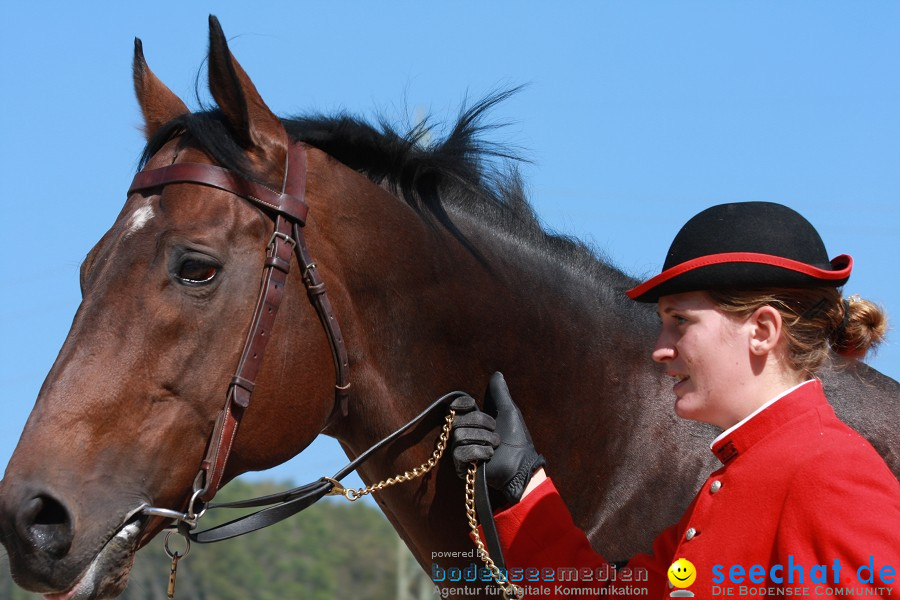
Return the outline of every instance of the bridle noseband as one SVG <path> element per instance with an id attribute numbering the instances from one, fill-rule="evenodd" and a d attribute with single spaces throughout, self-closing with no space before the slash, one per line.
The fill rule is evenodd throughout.
<path id="1" fill-rule="evenodd" d="M 305 199 L 307 164 L 306 151 L 301 143 L 293 143 L 288 149 L 283 185 L 280 193 L 215 165 L 200 163 L 179 163 L 137 173 L 127 194 L 157 189 L 174 183 L 191 183 L 215 188 L 229 192 L 257 206 L 274 221 L 273 233 L 268 244 L 260 292 L 238 365 L 227 391 L 225 404 L 217 419 L 207 451 L 194 482 L 193 494 L 185 514 L 167 509 L 146 507 L 143 512 L 184 521 L 197 520 L 197 502 L 208 503 L 219 489 L 239 423 L 250 403 L 256 380 L 283 296 L 293 253 L 297 256 L 303 282 L 329 340 L 336 372 L 335 409 L 347 416 L 349 392 L 349 359 L 342 335 L 322 280 L 307 248 L 303 230 L 309 209 Z"/>

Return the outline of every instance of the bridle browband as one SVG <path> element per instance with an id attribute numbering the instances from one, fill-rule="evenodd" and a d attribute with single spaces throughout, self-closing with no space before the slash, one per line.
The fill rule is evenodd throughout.
<path id="1" fill-rule="evenodd" d="M 227 391 L 225 404 L 217 419 L 207 451 L 194 482 L 194 491 L 186 514 L 194 517 L 197 500 L 207 504 L 219 489 L 239 423 L 250 403 L 256 380 L 283 296 L 292 256 L 296 254 L 301 270 L 301 277 L 329 340 L 336 372 L 335 407 L 344 416 L 348 414 L 349 382 L 349 361 L 346 347 L 323 282 L 307 247 L 303 230 L 309 209 L 305 199 L 307 166 L 306 151 L 301 143 L 293 143 L 288 150 L 281 193 L 218 166 L 202 163 L 178 163 L 137 173 L 127 194 L 158 189 L 174 183 L 196 184 L 224 190 L 248 201 L 259 208 L 274 221 L 274 230 L 267 247 L 260 292 L 238 365 Z M 173 518 L 181 513 L 157 508 L 157 514 L 170 512 Z"/>

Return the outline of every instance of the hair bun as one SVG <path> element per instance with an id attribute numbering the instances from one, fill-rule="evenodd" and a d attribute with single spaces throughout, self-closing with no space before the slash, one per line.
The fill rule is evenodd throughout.
<path id="1" fill-rule="evenodd" d="M 843 306 L 841 320 L 835 328 L 831 338 L 831 345 L 835 352 L 843 356 L 861 358 L 869 351 L 875 349 L 885 338 L 888 326 L 887 318 L 883 310 L 877 305 L 857 295 L 853 295 L 841 301 Z"/>

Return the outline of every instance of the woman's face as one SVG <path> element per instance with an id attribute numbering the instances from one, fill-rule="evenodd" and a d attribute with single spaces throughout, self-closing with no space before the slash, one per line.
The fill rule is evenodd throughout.
<path id="1" fill-rule="evenodd" d="M 745 412 L 742 401 L 746 396 L 752 383 L 754 371 L 751 359 L 749 327 L 745 321 L 719 311 L 705 292 L 690 292 L 661 297 L 658 303 L 661 328 L 652 356 L 654 360 L 664 364 L 668 375 L 675 378 L 673 389 L 676 396 L 675 411 L 678 416 L 727 428 L 740 420 Z"/>

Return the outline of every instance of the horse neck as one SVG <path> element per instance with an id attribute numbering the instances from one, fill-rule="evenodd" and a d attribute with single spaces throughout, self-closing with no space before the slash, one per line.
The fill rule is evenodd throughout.
<path id="1" fill-rule="evenodd" d="M 614 268 L 588 255 L 588 251 L 579 245 L 544 240 L 523 242 L 518 237 L 498 235 L 490 226 L 480 225 L 472 233 L 480 236 L 491 250 L 489 271 L 484 269 L 486 286 L 479 294 L 489 307 L 487 330 L 479 347 L 486 363 L 494 355 L 497 368 L 505 373 L 511 389 L 526 415 L 532 411 L 538 424 L 541 418 L 559 419 L 557 429 L 568 417 L 545 409 L 545 404 L 570 405 L 580 401 L 594 403 L 596 416 L 615 408 L 608 402 L 641 393 L 658 380 L 658 373 L 649 357 L 655 331 L 652 308 L 634 303 L 625 296 L 625 290 L 634 285 L 632 280 Z M 581 415 L 572 413 L 572 426 L 580 425 L 577 420 Z M 501 345 L 490 344 L 491 338 L 504 341 Z M 557 400 L 563 395 L 568 399 L 564 403 Z"/>
<path id="2" fill-rule="evenodd" d="M 479 398 L 492 371 L 503 371 L 524 412 L 539 410 L 531 406 L 564 393 L 576 398 L 591 398 L 597 377 L 584 377 L 586 371 L 610 373 L 609 378 L 636 389 L 649 370 L 650 312 L 626 299 L 623 292 L 632 281 L 608 266 L 596 263 L 590 273 L 512 235 L 502 234 L 464 213 L 450 214 L 475 252 L 441 226 L 431 223 L 379 187 L 358 203 L 345 199 L 337 210 L 341 223 L 330 236 L 338 240 L 333 251 L 342 264 L 334 277 L 344 288 L 346 302 L 338 316 L 353 315 L 344 332 L 352 358 L 353 409 L 365 413 L 359 421 L 366 421 L 365 431 L 331 430 L 353 455 L 418 412 L 429 401 L 450 390 L 461 389 Z"/>
<path id="3" fill-rule="evenodd" d="M 503 371 L 539 449 L 556 468 L 554 478 L 567 493 L 586 483 L 599 490 L 636 488 L 634 463 L 645 454 L 640 437 L 629 432 L 649 429 L 648 420 L 660 423 L 659 410 L 645 399 L 660 396 L 659 375 L 649 358 L 653 332 L 652 310 L 625 299 L 624 291 L 633 282 L 610 267 L 586 260 L 578 267 L 555 252 L 485 224 L 464 211 L 447 211 L 470 246 L 355 172 L 332 165 L 318 173 L 316 156 L 311 152 L 309 190 L 330 186 L 318 202 L 310 196 L 309 244 L 328 286 L 351 358 L 349 416 L 332 420 L 326 429 L 353 458 L 417 414 L 434 398 L 459 388 L 480 399 L 493 371 Z M 378 492 L 379 506 L 424 565 L 434 545 L 462 550 L 470 547 L 459 505 L 463 487 L 451 468 L 441 464 L 436 475 Z M 443 417 L 437 413 L 372 458 L 358 470 L 368 484 L 420 466 L 432 452 Z M 599 493 L 582 502 L 574 495 L 573 513 L 582 518 L 598 513 Z"/>

